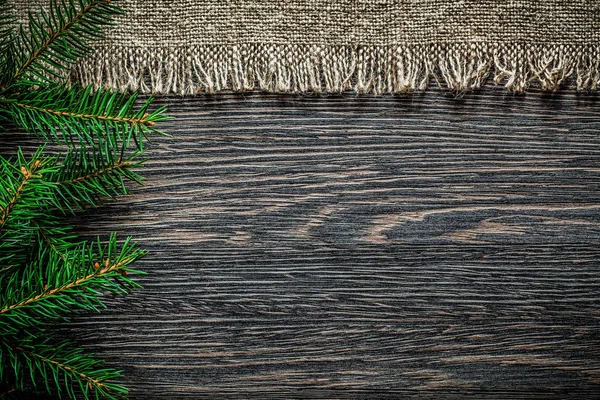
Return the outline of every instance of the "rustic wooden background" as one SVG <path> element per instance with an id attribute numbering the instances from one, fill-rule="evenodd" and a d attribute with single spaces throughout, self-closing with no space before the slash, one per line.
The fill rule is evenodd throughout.
<path id="1" fill-rule="evenodd" d="M 559 94 L 530 93 L 520 97 L 492 87 L 459 98 L 437 91 L 411 96 L 382 97 L 273 95 L 256 93 L 162 99 L 175 119 L 161 126 L 174 137 L 156 139 L 144 171 L 147 187 L 135 189 L 135 195 L 109 204 L 80 222 L 83 233 L 102 234 L 114 231 L 133 235 L 151 254 L 137 266 L 149 273 L 138 280 L 146 287 L 124 298 L 108 300 L 112 308 L 100 314 L 82 317 L 63 329 L 113 366 L 124 368 L 132 399 L 307 397 L 312 398 L 460 397 L 487 398 L 551 397 L 590 398 L 600 395 L 600 106 L 597 95 L 564 91 Z"/>

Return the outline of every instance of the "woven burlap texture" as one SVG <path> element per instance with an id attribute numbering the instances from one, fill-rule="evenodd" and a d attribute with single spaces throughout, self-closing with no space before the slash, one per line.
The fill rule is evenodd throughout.
<path id="1" fill-rule="evenodd" d="M 596 90 L 600 81 L 600 1 L 579 0 L 212 0 L 124 0 L 117 2 L 126 12 L 107 33 L 106 39 L 95 44 L 96 52 L 76 67 L 76 77 L 83 83 L 145 92 L 191 94 L 229 90 L 240 91 L 263 90 L 279 92 L 336 92 L 351 91 L 376 94 L 418 91 L 437 86 L 460 92 L 479 88 L 488 78 L 512 91 L 522 92 L 533 86 L 552 91 L 569 84 L 580 90 Z M 11 0 L 19 16 L 47 2 L 43 0 Z"/>

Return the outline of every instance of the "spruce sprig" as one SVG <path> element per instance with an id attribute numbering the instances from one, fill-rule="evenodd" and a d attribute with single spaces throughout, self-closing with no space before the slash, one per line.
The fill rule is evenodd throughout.
<path id="1" fill-rule="evenodd" d="M 53 337 L 42 337 L 24 332 L 18 338 L 4 337 L 0 340 L 0 354 L 11 361 L 10 367 L 0 371 L 0 382 L 11 380 L 15 382 L 15 387 L 4 392 L 0 396 L 5 397 L 18 397 L 21 393 L 17 388 L 28 384 L 27 375 L 35 374 L 41 378 L 36 380 L 29 391 L 32 395 L 43 396 L 48 393 L 53 393 L 59 398 L 80 398 L 79 393 L 87 399 L 113 398 L 127 394 L 126 388 L 106 381 L 119 377 L 121 372 L 102 368 L 102 363 L 87 354 L 80 349 L 73 347 L 73 343 L 66 340 L 58 341 Z"/>
<path id="2" fill-rule="evenodd" d="M 68 320 L 71 311 L 77 309 L 92 311 L 99 311 L 99 307 L 104 307 L 99 295 L 109 292 L 116 294 L 126 293 L 128 288 L 140 287 L 127 276 L 133 273 L 141 273 L 128 267 L 146 253 L 140 249 L 128 238 L 122 245 L 118 244 L 116 235 L 112 234 L 107 245 L 103 245 L 99 239 L 97 243 L 81 242 L 61 251 L 46 245 L 43 241 L 37 240 L 37 254 L 30 263 L 17 273 L 13 273 L 3 284 L 3 290 L 0 296 L 0 330 L 17 335 L 22 330 L 32 329 L 44 323 L 46 319 Z"/>
<path id="3" fill-rule="evenodd" d="M 29 155 L 20 149 L 10 158 L 0 157 L 0 399 L 27 393 L 74 399 L 117 399 L 126 395 L 127 389 L 114 382 L 122 372 L 104 366 L 101 362 L 74 344 L 52 335 L 52 324 L 70 320 L 78 312 L 97 312 L 104 308 L 102 297 L 107 294 L 120 295 L 139 286 L 130 276 L 142 273 L 131 266 L 146 254 L 129 238 L 120 241 L 113 233 L 106 242 L 99 238 L 93 241 L 79 239 L 65 218 L 101 205 L 103 200 L 129 193 L 127 182 L 141 183 L 143 178 L 134 169 L 144 162 L 143 156 L 150 135 L 160 133 L 154 125 L 167 119 L 164 107 L 151 110 L 152 98 L 139 102 L 136 95 L 101 88 L 79 87 L 68 80 L 69 72 L 78 59 L 90 53 L 89 40 L 102 37 L 102 28 L 112 23 L 112 17 L 122 12 L 109 0 L 51 0 L 46 10 L 28 16 L 26 24 L 17 24 L 4 0 L 0 0 L 0 142 L 3 130 L 18 128 L 35 135 L 46 142 Z"/>
<path id="4" fill-rule="evenodd" d="M 35 152 L 31 161 L 26 160 L 22 151 L 18 152 L 17 159 L 14 163 L 0 157 L 0 278 L 7 271 L 12 270 L 26 262 L 28 258 L 28 250 L 33 236 L 38 229 L 30 225 L 30 221 L 47 217 L 44 210 L 39 209 L 38 201 L 42 199 L 52 199 L 55 184 L 42 179 L 44 174 L 57 173 L 57 168 L 49 166 L 49 158 L 42 158 L 41 148 Z"/>
<path id="5" fill-rule="evenodd" d="M 103 37 L 102 28 L 111 24 L 112 17 L 120 13 L 120 9 L 112 5 L 110 0 L 74 0 L 60 1 L 56 0 L 49 3 L 49 12 L 43 12 L 35 14 L 29 14 L 27 28 L 23 25 L 19 26 L 18 33 L 14 38 L 15 45 L 20 51 L 13 55 L 8 72 L 11 76 L 8 82 L 17 82 L 27 85 L 36 85 L 42 83 L 52 83 L 64 79 L 70 68 L 82 57 L 88 54 L 91 50 L 87 41 Z"/>
<path id="6" fill-rule="evenodd" d="M 152 102 L 151 98 L 145 101 L 141 106 L 137 106 L 137 94 L 128 94 L 102 89 L 93 92 L 91 86 L 82 89 L 72 86 L 52 84 L 35 91 L 18 92 L 5 101 L 5 106 L 14 117 L 16 122 L 26 130 L 36 133 L 49 140 L 71 142 L 74 138 L 89 145 L 99 138 L 116 137 L 123 141 L 132 139 L 139 145 L 150 133 L 156 133 L 155 124 L 166 119 L 164 114 L 165 108 L 160 108 L 149 113 L 148 108 Z"/>
<path id="7" fill-rule="evenodd" d="M 55 196 L 52 200 L 55 207 L 65 213 L 73 214 L 78 210 L 83 210 L 89 207 L 97 207 L 100 203 L 101 197 L 115 198 L 120 195 L 125 195 L 130 192 L 125 184 L 127 180 L 142 184 L 143 177 L 135 172 L 134 168 L 142 164 L 145 159 L 142 159 L 143 151 L 136 148 L 132 151 L 127 151 L 118 142 L 104 141 L 100 140 L 97 146 L 82 146 L 78 148 L 70 148 L 60 161 L 61 168 L 57 169 L 51 176 L 51 180 L 56 183 Z M 101 147 L 103 151 L 97 151 L 97 147 Z"/>

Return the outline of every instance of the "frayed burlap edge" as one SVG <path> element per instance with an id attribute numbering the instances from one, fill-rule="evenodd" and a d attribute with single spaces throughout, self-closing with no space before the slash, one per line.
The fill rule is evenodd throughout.
<path id="1" fill-rule="evenodd" d="M 262 90 L 272 92 L 299 93 L 303 92 L 334 93 L 349 91 L 372 94 L 403 93 L 427 90 L 431 85 L 457 92 L 469 91 L 479 88 L 488 78 L 514 92 L 524 92 L 533 85 L 549 91 L 556 91 L 567 82 L 580 90 L 596 90 L 600 82 L 600 45 L 559 45 L 462 43 L 457 44 L 398 45 L 394 46 L 346 46 L 251 44 L 225 46 L 217 45 L 176 48 L 99 48 L 93 55 L 77 66 L 74 77 L 82 83 L 147 93 L 189 95 L 225 91 L 243 91 Z"/>

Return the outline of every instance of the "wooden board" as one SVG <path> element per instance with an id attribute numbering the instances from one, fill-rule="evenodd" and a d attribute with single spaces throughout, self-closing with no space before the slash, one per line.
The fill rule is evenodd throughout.
<path id="1" fill-rule="evenodd" d="M 524 97 L 489 88 L 460 98 L 437 92 L 405 97 L 308 96 L 248 94 L 162 99 L 175 119 L 162 126 L 173 138 L 156 138 L 144 171 L 147 186 L 79 221 L 83 234 L 131 233 L 151 254 L 137 266 L 149 274 L 138 279 L 146 287 L 122 299 L 109 299 L 110 311 L 83 317 L 63 329 L 113 366 L 124 368 L 132 399 L 245 397 L 378 398 L 405 396 L 441 398 L 594 397 L 600 393 L 600 117 L 598 96 L 567 91 L 552 95 L 533 92 Z"/>

